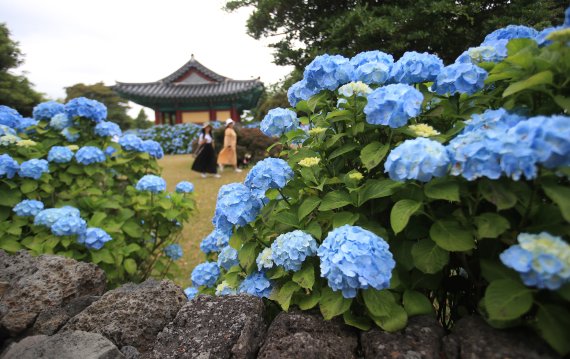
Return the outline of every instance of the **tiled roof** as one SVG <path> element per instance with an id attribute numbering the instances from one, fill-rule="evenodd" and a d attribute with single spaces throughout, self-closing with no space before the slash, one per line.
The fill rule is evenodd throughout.
<path id="1" fill-rule="evenodd" d="M 136 102 L 163 101 L 174 101 L 197 102 L 214 99 L 237 99 L 240 95 L 245 94 L 253 90 L 262 90 L 263 84 L 259 79 L 245 80 L 233 80 L 220 75 L 212 71 L 197 61 L 192 56 L 191 60 L 170 75 L 156 82 L 144 83 L 126 83 L 118 82 L 111 88 L 120 95 Z"/>

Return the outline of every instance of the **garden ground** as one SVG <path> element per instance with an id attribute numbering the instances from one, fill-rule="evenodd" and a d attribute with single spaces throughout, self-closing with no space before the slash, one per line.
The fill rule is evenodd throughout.
<path id="1" fill-rule="evenodd" d="M 192 155 L 169 155 L 158 161 L 163 170 L 162 177 L 167 181 L 168 191 L 174 191 L 177 183 L 184 180 L 192 182 L 195 186 L 194 193 L 197 205 L 197 210 L 194 215 L 184 227 L 180 243 L 184 250 L 184 256 L 178 263 L 181 269 L 179 276 L 176 279 L 177 284 L 185 287 L 191 284 L 189 278 L 192 269 L 204 259 L 204 254 L 200 251 L 199 246 L 202 239 L 213 230 L 213 226 L 211 222 L 215 208 L 217 194 L 219 189 L 222 185 L 234 182 L 243 182 L 248 171 L 237 173 L 231 168 L 227 168 L 222 174 L 221 178 L 208 177 L 203 179 L 200 174 L 190 170 L 193 160 Z"/>

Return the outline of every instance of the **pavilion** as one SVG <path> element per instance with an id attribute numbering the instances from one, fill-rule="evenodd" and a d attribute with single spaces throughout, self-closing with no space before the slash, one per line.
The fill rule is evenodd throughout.
<path id="1" fill-rule="evenodd" d="M 126 83 L 118 82 L 111 88 L 122 97 L 146 107 L 152 108 L 155 112 L 155 124 L 204 123 L 210 121 L 224 121 L 229 118 L 239 122 L 241 111 L 255 107 L 264 89 L 264 85 L 259 79 L 245 80 L 235 80 L 219 75 L 198 62 L 192 54 L 191 59 L 180 68 L 168 76 L 156 82 L 142 83 Z"/>

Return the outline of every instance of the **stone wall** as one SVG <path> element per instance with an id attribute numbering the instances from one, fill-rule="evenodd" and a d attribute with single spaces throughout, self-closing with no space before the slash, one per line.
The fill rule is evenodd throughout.
<path id="1" fill-rule="evenodd" d="M 261 299 L 249 296 L 228 296 L 222 297 L 200 296 L 188 302 L 181 288 L 169 281 L 149 280 L 140 284 L 127 284 L 105 293 L 105 277 L 103 272 L 94 265 L 48 255 L 33 258 L 23 251 L 11 257 L 0 250 L 0 357 L 21 359 L 34 358 L 82 359 L 101 358 L 204 358 L 404 358 L 408 359 L 423 358 L 557 358 L 556 354 L 531 333 L 523 330 L 498 331 L 488 327 L 479 317 L 470 317 L 460 320 L 451 334 L 446 334 L 433 317 L 423 316 L 411 318 L 407 329 L 396 333 L 387 333 L 378 329 L 362 332 L 346 325 L 340 320 L 324 321 L 318 312 L 284 311 L 273 318 Z"/>

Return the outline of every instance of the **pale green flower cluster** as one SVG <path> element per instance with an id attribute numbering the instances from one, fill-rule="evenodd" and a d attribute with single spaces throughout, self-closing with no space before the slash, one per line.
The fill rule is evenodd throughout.
<path id="1" fill-rule="evenodd" d="M 440 132 L 439 132 L 429 125 L 425 124 L 416 124 L 414 125 L 410 125 L 409 128 L 411 130 L 418 136 L 421 137 L 428 137 L 435 136 L 440 134 Z"/>
<path id="2" fill-rule="evenodd" d="M 299 160 L 299 165 L 305 167 L 312 167 L 317 166 L 321 159 L 317 157 L 308 157 L 306 158 L 305 158 L 300 161 Z"/>

